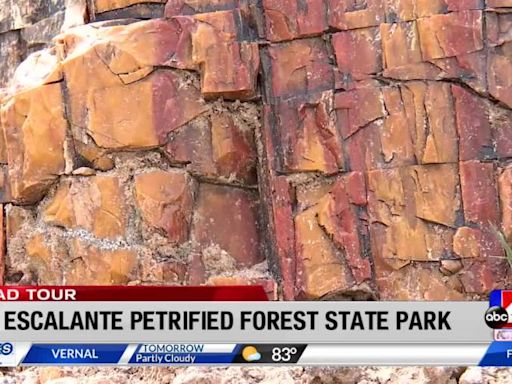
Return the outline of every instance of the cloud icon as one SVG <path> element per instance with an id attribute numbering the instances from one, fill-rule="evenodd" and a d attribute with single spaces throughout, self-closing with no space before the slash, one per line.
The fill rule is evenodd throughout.
<path id="1" fill-rule="evenodd" d="M 257 361 L 261 359 L 261 355 L 254 346 L 248 346 L 243 349 L 242 354 L 242 356 L 246 362 L 252 362 Z"/>

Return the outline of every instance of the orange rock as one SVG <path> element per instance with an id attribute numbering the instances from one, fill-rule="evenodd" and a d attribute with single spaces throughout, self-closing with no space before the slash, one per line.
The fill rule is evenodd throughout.
<path id="1" fill-rule="evenodd" d="M 494 154 L 488 108 L 484 101 L 463 88 L 458 86 L 452 86 L 452 92 L 455 99 L 455 107 L 457 127 L 459 138 L 459 153 L 460 161 L 493 158 Z"/>
<path id="2" fill-rule="evenodd" d="M 6 243 L 8 247 L 10 242 L 15 236 L 21 230 L 22 226 L 28 223 L 34 219 L 32 211 L 19 206 L 11 205 L 7 205 L 5 208 L 5 223 Z"/>
<path id="3" fill-rule="evenodd" d="M 464 290 L 458 279 L 458 275 L 446 277 L 432 266 L 428 265 L 411 265 L 397 271 L 387 272 L 379 272 L 377 279 L 381 300 L 425 300 L 429 301 L 464 300 Z"/>
<path id="4" fill-rule="evenodd" d="M 227 177 L 250 181 L 254 175 L 254 170 L 256 159 L 255 145 L 252 138 L 254 133 L 250 131 L 243 131 L 243 128 L 237 127 L 231 117 L 224 113 L 222 114 L 216 114 L 211 117 L 212 153 L 213 160 L 217 168 L 217 173 Z"/>
<path id="5" fill-rule="evenodd" d="M 270 45 L 268 49 L 268 55 L 270 59 L 271 71 L 271 79 L 272 83 L 271 87 L 274 97 L 288 97 L 296 95 L 302 95 L 315 92 L 332 89 L 334 80 L 332 68 L 325 43 L 321 38 L 312 38 L 310 39 L 302 39 L 276 45 Z"/>
<path id="6" fill-rule="evenodd" d="M 416 21 L 411 22 L 404 22 L 393 24 L 380 24 L 380 30 L 382 42 L 384 68 L 390 68 L 399 67 L 411 64 L 421 63 L 423 61 L 417 29 Z"/>
<path id="7" fill-rule="evenodd" d="M 74 141 L 74 146 L 76 154 L 80 156 L 80 162 L 87 166 L 103 171 L 107 171 L 114 168 L 114 164 L 113 160 L 109 157 L 107 151 L 98 147 L 91 141 L 87 144 L 77 140 Z"/>
<path id="8" fill-rule="evenodd" d="M 65 151 L 67 123 L 64 117 L 63 103 L 60 84 L 56 83 L 42 86 L 16 94 L 2 107 L 2 119 L 8 164 L 10 191 L 13 199 L 19 203 L 28 204 L 36 202 L 43 197 L 49 187 L 66 169 Z"/>
<path id="9" fill-rule="evenodd" d="M 107 238 L 112 239 L 124 236 L 126 231 L 127 213 L 127 207 L 121 186 L 118 177 L 98 175 L 90 177 L 67 180 L 60 185 L 54 196 L 44 210 L 43 215 L 44 220 L 49 223 L 71 229 L 76 229 L 80 228 L 88 231 L 98 238 Z"/>
<path id="10" fill-rule="evenodd" d="M 415 148 L 416 156 L 421 164 L 442 163 L 451 163 L 456 162 L 458 158 L 457 135 L 455 123 L 453 103 L 450 84 L 430 82 L 426 83 L 422 82 L 411 82 L 401 89 L 404 95 L 406 111 L 414 126 Z"/>
<path id="11" fill-rule="evenodd" d="M 384 10 L 384 5 L 382 1 L 378 0 L 368 0 L 363 3 L 357 3 L 352 0 L 327 0 L 328 10 L 328 18 L 329 26 L 342 30 L 355 29 L 376 26 L 383 22 L 385 17 Z"/>
<path id="12" fill-rule="evenodd" d="M 454 56 L 477 51 L 483 49 L 483 18 L 482 11 L 472 10 L 455 12 L 444 15 L 437 15 L 425 18 L 420 18 L 417 22 L 422 54 L 424 61 L 428 60 Z"/>
<path id="13" fill-rule="evenodd" d="M 256 94 L 256 80 L 259 69 L 259 51 L 257 43 L 245 41 L 237 41 L 237 23 L 245 23 L 244 18 L 238 9 L 234 11 L 223 11 L 200 14 L 188 19 L 188 23 L 193 23 L 189 27 L 192 60 L 193 64 L 201 69 L 201 92 L 207 98 L 215 98 L 221 96 L 226 99 L 252 99 Z"/>
<path id="14" fill-rule="evenodd" d="M 273 155 L 279 160 L 279 170 L 285 172 L 318 171 L 328 174 L 337 172 L 344 167 L 341 138 L 338 134 L 332 112 L 333 96 L 331 92 L 326 92 L 306 100 L 294 99 L 280 102 L 274 106 L 273 115 L 275 126 L 267 126 L 266 128 L 275 131 L 267 133 L 279 139 L 278 143 L 284 150 Z"/>
<path id="15" fill-rule="evenodd" d="M 298 296 L 308 299 L 318 299 L 330 294 L 334 294 L 348 290 L 351 285 L 347 278 L 347 271 L 342 261 L 342 256 L 341 252 L 335 248 L 328 236 L 319 225 L 316 218 L 317 213 L 317 209 L 313 207 L 301 213 L 295 217 L 296 251 L 296 256 L 298 264 L 297 286 L 299 290 Z"/>
<path id="16" fill-rule="evenodd" d="M 199 93 L 194 87 L 188 86 L 181 88 L 177 76 L 169 72 L 158 72 L 141 81 L 127 85 L 108 87 L 103 89 L 89 90 L 87 97 L 87 102 L 84 106 L 87 112 L 88 131 L 98 146 L 106 148 L 121 149 L 133 149 L 158 146 L 166 141 L 166 134 L 179 127 L 203 112 L 205 108 L 199 97 Z"/>
<path id="17" fill-rule="evenodd" d="M 442 224 L 451 227 L 456 226 L 457 213 L 460 207 L 460 197 L 457 190 L 459 180 L 457 167 L 452 164 L 439 164 L 441 165 L 423 166 L 415 166 L 408 168 L 408 175 L 414 182 L 415 187 L 414 194 L 416 210 L 416 216 L 430 222 Z"/>
<path id="18" fill-rule="evenodd" d="M 65 272 L 64 277 L 65 284 L 70 285 L 118 285 L 125 284 L 132 280 L 136 271 L 137 261 L 137 255 L 135 251 L 129 248 L 105 249 L 89 244 L 77 239 L 71 241 L 70 253 L 72 260 L 69 267 Z"/>
<path id="19" fill-rule="evenodd" d="M 198 199 L 193 221 L 192 238 L 203 246 L 218 245 L 237 261 L 239 266 L 249 267 L 262 261 L 263 256 L 259 248 L 259 229 L 257 216 L 258 208 L 258 202 L 251 192 L 242 189 L 204 183 L 200 185 Z"/>
<path id="20" fill-rule="evenodd" d="M 477 229 L 466 227 L 462 227 L 457 229 L 453 239 L 453 250 L 455 254 L 462 258 L 475 258 L 480 256 L 481 232 Z"/>
<path id="21" fill-rule="evenodd" d="M 271 278 L 249 278 L 245 276 L 238 276 L 215 276 L 208 279 L 207 284 L 217 286 L 232 286 L 261 285 L 265 291 L 267 295 L 269 300 L 278 300 L 278 286 L 275 280 Z"/>
<path id="22" fill-rule="evenodd" d="M 487 7 L 490 8 L 499 8 L 512 7 L 512 0 L 487 0 L 486 3 Z"/>
<path id="23" fill-rule="evenodd" d="M 26 243 L 25 248 L 28 261 L 30 265 L 29 268 L 33 270 L 39 284 L 56 285 L 62 284 L 62 271 L 67 254 L 61 243 L 46 238 L 41 232 L 32 236 Z"/>
<path id="24" fill-rule="evenodd" d="M 502 49 L 496 48 L 489 53 L 488 68 L 487 70 L 489 86 L 489 93 L 494 97 L 504 103 L 509 107 L 512 107 L 512 81 L 510 75 L 512 68 L 512 52 L 503 49 L 503 47 L 499 47 Z M 503 45 L 506 46 L 511 45 L 509 44 L 511 43 Z"/>
<path id="25" fill-rule="evenodd" d="M 100 13 L 113 10 L 124 8 L 134 5 L 139 4 L 143 4 L 152 3 L 159 4 L 157 3 L 165 4 L 167 0 L 93 0 L 93 8 L 95 13 Z"/>
<path id="26" fill-rule="evenodd" d="M 170 240 L 176 243 L 181 243 L 187 240 L 189 232 L 192 215 L 192 209 L 194 189 L 194 185 L 193 181 L 186 172 L 178 171 L 167 172 L 165 171 L 151 171 L 136 175 L 134 179 L 135 197 L 139 210 L 143 218 L 150 226 L 164 230 Z"/>
<path id="27" fill-rule="evenodd" d="M 448 228 L 431 224 L 429 220 L 450 221 L 454 220 L 457 205 L 455 171 L 448 166 L 442 170 L 424 166 L 425 174 L 420 176 L 417 172 L 419 168 L 414 167 L 403 169 L 377 170 L 368 172 L 368 210 L 370 218 L 373 249 L 374 256 L 379 258 L 383 262 L 392 261 L 391 266 L 399 260 L 402 266 L 410 261 L 428 261 L 441 259 L 446 252 L 451 252 L 452 240 L 454 231 Z M 429 173 L 435 175 L 436 185 L 440 185 L 439 180 L 443 178 L 443 172 L 447 173 L 444 179 L 451 180 L 438 191 L 435 186 L 428 186 Z M 448 207 L 452 212 L 438 212 L 437 204 L 444 208 Z M 416 183 L 414 177 L 423 179 L 423 185 Z M 435 212 L 428 212 L 429 207 L 433 208 Z M 421 215 L 426 217 L 427 221 L 420 219 Z"/>

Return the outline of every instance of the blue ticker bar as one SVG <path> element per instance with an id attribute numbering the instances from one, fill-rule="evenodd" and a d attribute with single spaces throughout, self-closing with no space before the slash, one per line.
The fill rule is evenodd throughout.
<path id="1" fill-rule="evenodd" d="M 33 344 L 25 357 L 22 361 L 22 365 L 75 365 L 86 364 L 90 365 L 101 364 L 117 364 L 129 344 Z"/>

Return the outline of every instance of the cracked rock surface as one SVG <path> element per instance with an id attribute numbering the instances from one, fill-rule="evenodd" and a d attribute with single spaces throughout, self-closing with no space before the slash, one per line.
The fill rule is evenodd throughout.
<path id="1" fill-rule="evenodd" d="M 484 300 L 493 288 L 512 288 L 512 273 L 496 234 L 499 229 L 512 242 L 512 2 L 505 0 L 261 0 L 20 0 L 0 0 L 0 157 L 1 281 L 7 284 L 262 284 L 271 299 Z M 240 373 L 247 382 L 461 382 L 506 382 L 508 370 L 374 369 L 357 370 L 208 370 L 153 370 L 151 374 L 186 383 L 201 374 L 203 382 L 232 382 Z M 26 370 L 24 378 L 58 383 L 74 382 L 65 371 Z M 127 370 L 110 371 L 125 381 Z M 102 369 L 93 372 L 101 383 Z"/>

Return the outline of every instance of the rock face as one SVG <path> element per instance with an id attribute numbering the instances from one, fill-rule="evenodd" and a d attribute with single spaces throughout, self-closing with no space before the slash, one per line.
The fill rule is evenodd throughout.
<path id="1" fill-rule="evenodd" d="M 512 242 L 512 122 L 510 5 L 506 2 L 470 0 L 466 1 L 373 0 L 361 1 L 317 0 L 256 1 L 207 0 L 77 0 L 65 2 L 7 1 L 2 8 L 19 7 L 15 18 L 0 10 L 1 93 L 0 194 L 5 227 L 4 276 L 7 283 L 64 284 L 262 284 L 271 299 L 326 299 L 347 298 L 459 300 L 485 297 L 491 289 L 510 287 L 511 271 L 497 236 L 499 230 Z"/>

